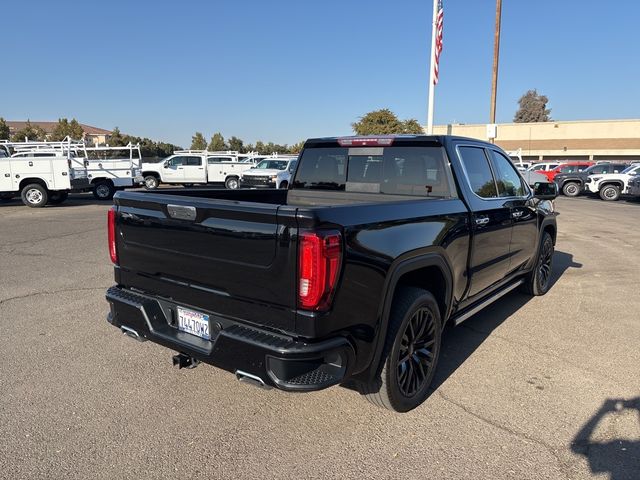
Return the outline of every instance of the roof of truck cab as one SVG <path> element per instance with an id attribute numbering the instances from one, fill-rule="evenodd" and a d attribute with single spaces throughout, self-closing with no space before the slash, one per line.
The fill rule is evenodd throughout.
<path id="1" fill-rule="evenodd" d="M 413 143 L 420 142 L 431 143 L 435 142 L 441 144 L 448 140 L 460 141 L 491 145 L 485 141 L 467 137 L 447 135 L 428 135 L 406 134 L 394 134 L 390 135 L 370 135 L 340 136 L 312 138 L 306 140 L 305 145 L 330 144 L 336 143 L 340 140 L 347 139 L 355 140 L 360 139 L 393 139 L 393 144 L 402 143 Z"/>

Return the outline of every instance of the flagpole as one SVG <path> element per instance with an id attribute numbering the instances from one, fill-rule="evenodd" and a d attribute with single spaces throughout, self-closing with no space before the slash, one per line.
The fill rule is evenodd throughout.
<path id="1" fill-rule="evenodd" d="M 433 134 L 434 97 L 435 91 L 435 72 L 434 68 L 435 62 L 435 52 L 436 48 L 435 44 L 436 40 L 437 16 L 438 0 L 433 0 L 433 8 L 432 27 L 431 44 L 430 65 L 429 86 L 428 101 L 427 124 L 427 134 Z"/>
<path id="2" fill-rule="evenodd" d="M 490 123 L 495 125 L 496 111 L 497 83 L 498 77 L 499 59 L 500 41 L 501 19 L 501 14 L 502 0 L 496 0 L 496 7 L 495 29 L 494 36 L 494 53 L 492 75 L 491 101 L 490 110 Z"/>

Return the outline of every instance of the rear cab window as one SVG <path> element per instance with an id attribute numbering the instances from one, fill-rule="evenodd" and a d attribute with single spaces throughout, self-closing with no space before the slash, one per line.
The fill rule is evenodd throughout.
<path id="1" fill-rule="evenodd" d="M 497 186 L 490 167 L 489 161 L 485 153 L 485 149 L 482 147 L 461 146 L 459 149 L 461 160 L 470 186 L 473 192 L 478 196 L 485 199 L 498 198 L 498 193 Z"/>
<path id="2" fill-rule="evenodd" d="M 305 190 L 326 190 L 367 194 L 383 194 L 400 198 L 408 196 L 419 197 L 448 198 L 457 196 L 445 150 L 440 146 L 399 146 L 356 147 L 324 146 L 305 148 L 300 159 L 292 189 Z"/>

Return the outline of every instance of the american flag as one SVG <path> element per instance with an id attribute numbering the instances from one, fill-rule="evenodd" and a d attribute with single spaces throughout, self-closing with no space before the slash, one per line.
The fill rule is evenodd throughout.
<path id="1" fill-rule="evenodd" d="M 434 67 L 434 85 L 438 84 L 439 72 L 439 60 L 442 49 L 443 43 L 443 7 L 442 0 L 438 0 L 437 7 L 437 11 L 435 23 L 436 34 L 435 39 L 435 55 L 433 69 Z"/>

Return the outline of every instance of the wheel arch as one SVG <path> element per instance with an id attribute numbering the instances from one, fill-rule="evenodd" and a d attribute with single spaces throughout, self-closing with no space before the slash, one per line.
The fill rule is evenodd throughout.
<path id="1" fill-rule="evenodd" d="M 542 233 L 548 233 L 551 235 L 553 242 L 554 246 L 556 243 L 557 231 L 557 227 L 555 224 L 548 222 L 550 223 L 544 224 L 543 223 Z"/>
<path id="2" fill-rule="evenodd" d="M 19 187 L 19 191 L 23 191 L 21 190 L 26 186 L 30 184 L 38 184 L 40 185 L 48 191 L 49 191 L 49 188 L 46 181 L 44 179 L 37 177 L 27 177 L 29 178 L 22 179 L 20 182 Z"/>
<path id="3" fill-rule="evenodd" d="M 624 182 L 621 180 L 616 179 L 614 180 L 605 180 L 601 181 L 598 186 L 598 190 L 599 190 L 609 185 L 614 185 L 621 188 L 621 189 L 624 188 Z"/>
<path id="4" fill-rule="evenodd" d="M 159 179 L 160 179 L 160 175 L 158 172 L 154 171 L 143 171 L 142 174 L 143 177 L 149 176 L 153 176 Z"/>
<path id="5" fill-rule="evenodd" d="M 112 185 L 114 185 L 113 181 L 111 179 L 104 177 L 96 177 L 98 178 L 94 178 L 91 180 L 91 184 L 94 185 L 97 183 L 109 183 Z"/>
<path id="6" fill-rule="evenodd" d="M 389 326 L 389 317 L 394 297 L 398 288 L 405 286 L 415 286 L 431 292 L 438 303 L 443 327 L 450 316 L 452 304 L 453 286 L 453 276 L 451 268 L 443 253 L 433 252 L 394 261 L 387 274 L 383 291 L 384 295 L 378 310 L 379 326 L 374 353 L 369 369 L 369 374 L 372 378 L 379 373 L 382 366 L 381 359 Z"/>

